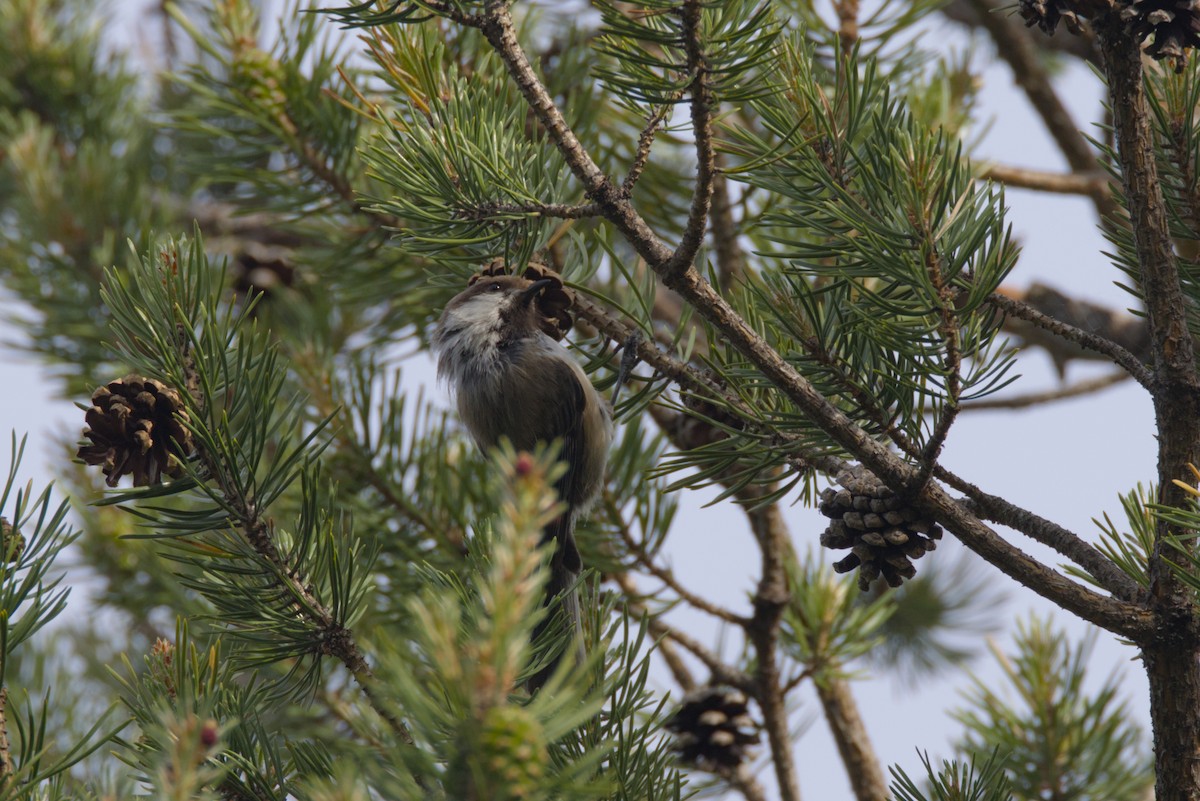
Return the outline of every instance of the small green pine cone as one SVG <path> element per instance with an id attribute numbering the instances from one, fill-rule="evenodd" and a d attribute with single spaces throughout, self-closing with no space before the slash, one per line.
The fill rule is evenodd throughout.
<path id="1" fill-rule="evenodd" d="M 489 708 L 480 724 L 467 722 L 460 738 L 458 752 L 448 766 L 448 793 L 451 798 L 487 799 L 491 801 L 531 801 L 542 798 L 541 790 L 549 759 L 544 730 L 540 722 L 523 707 L 506 705 Z"/>

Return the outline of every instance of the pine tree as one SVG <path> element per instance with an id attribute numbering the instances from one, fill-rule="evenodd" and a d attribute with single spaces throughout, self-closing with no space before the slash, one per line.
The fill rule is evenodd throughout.
<path id="1" fill-rule="evenodd" d="M 22 483 L 18 437 L 0 499 L 0 790 L 3 798 L 424 799 L 681 799 L 705 792 L 796 801 L 806 777 L 796 758 L 795 692 L 813 687 L 857 799 L 1200 799 L 1200 555 L 1200 381 L 1195 358 L 1200 80 L 1195 11 L 1182 2 L 1021 0 L 1018 19 L 988 0 L 821 7 L 801 0 L 594 0 L 589 5 L 479 0 L 380 0 L 266 8 L 250 0 L 168 2 L 146 13 L 143 52 L 120 54 L 100 8 L 71 0 L 14 0 L 0 7 L 0 275 L 29 349 L 54 370 L 50 395 L 79 401 L 83 434 L 59 472 L 78 509 Z M 429 347 L 429 333 L 445 302 L 482 271 L 530 271 L 563 281 L 552 322 L 614 408 L 619 429 L 601 499 L 582 528 L 585 661 L 563 666 L 534 694 L 523 687 L 563 646 L 543 619 L 541 528 L 558 514 L 556 450 L 478 452 L 400 363 Z M 1159 453 L 1155 472 L 1121 500 L 1127 516 L 1089 538 L 974 484 L 939 460 L 962 412 L 1080 395 L 1101 385 L 1068 386 L 1053 397 L 1014 397 L 1019 341 L 1056 361 L 1103 360 L 1153 398 Z M 978 682 L 962 701 L 957 752 L 938 762 L 922 750 L 923 779 L 880 764 L 854 695 L 854 678 L 870 670 L 904 681 L 962 667 L 971 654 L 954 635 L 983 636 L 996 594 L 976 587 L 997 572 L 1128 645 L 1145 666 L 1151 689 L 1152 759 L 1113 679 L 1091 690 L 1087 649 L 1038 617 L 1020 626 L 1012 654 L 994 647 L 1006 686 Z M 1021 257 L 1006 220 L 1005 184 L 1089 197 L 1138 315 L 1117 313 L 1043 287 L 1000 286 Z M 939 15 L 987 32 L 1051 131 L 1071 170 L 1057 175 L 971 162 L 977 89 L 971 59 L 940 58 L 919 35 Z M 734 606 L 673 570 L 666 556 L 683 490 L 700 488 L 744 515 L 762 566 L 747 599 Z M 1056 58 L 1094 63 L 1106 84 L 1108 117 L 1099 141 L 1086 140 L 1056 95 L 1049 68 Z M 670 614 L 683 606 L 718 621 L 730 646 L 715 645 Z M 782 510 L 796 502 L 820 509 L 824 532 L 792 531 Z M 1022 536 L 1056 550 L 1066 572 L 1024 554 Z M 947 562 L 937 546 L 954 538 L 977 562 Z M 66 613 L 68 589 L 87 596 L 87 621 Z"/>

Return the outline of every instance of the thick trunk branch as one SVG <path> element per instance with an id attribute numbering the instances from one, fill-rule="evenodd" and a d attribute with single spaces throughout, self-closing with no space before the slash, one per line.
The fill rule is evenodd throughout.
<path id="1" fill-rule="evenodd" d="M 814 681 L 824 715 L 832 733 L 857 801 L 886 801 L 889 797 L 887 783 L 848 683 L 838 678 Z"/>
<path id="2" fill-rule="evenodd" d="M 1168 217 L 1155 160 L 1155 145 L 1144 88 L 1141 51 L 1138 43 L 1115 12 L 1096 22 L 1102 46 L 1122 177 L 1140 272 L 1140 283 L 1149 324 L 1155 382 L 1153 393 L 1159 451 L 1158 467 L 1159 501 L 1168 506 L 1185 506 L 1189 496 L 1172 481 L 1188 477 L 1187 464 L 1200 462 L 1200 381 L 1197 377 L 1193 344 L 1187 325 L 1187 308 L 1169 232 Z M 1164 558 L 1169 527 L 1161 521 L 1157 526 L 1155 551 L 1149 567 L 1156 624 L 1154 636 L 1141 640 L 1143 658 L 1149 679 L 1158 801 L 1197 801 L 1200 797 L 1200 636 L 1193 593 L 1177 578 Z"/>

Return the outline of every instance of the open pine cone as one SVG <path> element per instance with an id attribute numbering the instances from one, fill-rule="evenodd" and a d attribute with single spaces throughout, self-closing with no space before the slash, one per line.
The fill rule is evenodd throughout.
<path id="1" fill-rule="evenodd" d="M 750 715 L 746 695 L 731 687 L 710 686 L 695 690 L 687 694 L 674 714 L 666 723 L 666 728 L 675 735 L 674 749 L 683 762 L 703 769 L 722 773 L 737 767 L 746 757 L 748 747 L 759 743 L 758 727 Z"/>
<path id="2" fill-rule="evenodd" d="M 864 592 L 881 575 L 891 587 L 897 587 L 917 573 L 913 561 L 936 548 L 936 541 L 943 535 L 940 527 L 885 486 L 859 465 L 849 474 L 838 477 L 843 489 L 828 488 L 820 494 L 819 512 L 832 520 L 820 537 L 822 546 L 834 549 L 850 548 L 852 553 L 832 565 L 836 572 L 843 574 L 858 567 L 858 585 Z"/>
<path id="3" fill-rule="evenodd" d="M 1077 35 L 1081 33 L 1082 26 L 1073 4 L 1070 0 L 1020 0 L 1018 7 L 1019 14 L 1025 21 L 1027 27 L 1037 26 L 1045 33 L 1049 35 L 1054 34 L 1060 22 L 1065 23 L 1070 32 Z"/>
<path id="4" fill-rule="evenodd" d="M 543 332 L 557 341 L 561 341 L 571 329 L 574 322 L 569 310 L 574 303 L 574 293 L 564 285 L 560 275 L 547 266 L 536 262 L 529 262 L 521 275 L 531 282 L 543 279 L 549 279 L 556 282 L 541 292 L 535 302 L 540 318 L 540 327 Z M 481 278 L 508 274 L 507 265 L 502 259 L 496 259 L 486 265 L 469 279 L 468 285 L 472 285 Z"/>
<path id="5" fill-rule="evenodd" d="M 1143 42 L 1153 34 L 1153 41 L 1145 50 L 1154 59 L 1170 59 L 1176 71 L 1182 71 L 1186 63 L 1185 48 L 1195 48 L 1200 45 L 1200 5 L 1192 0 L 1133 0 L 1121 12 L 1121 18 L 1129 24 L 1133 33 Z"/>
<path id="6" fill-rule="evenodd" d="M 175 453 L 190 454 L 194 446 L 192 435 L 183 424 L 188 419 L 179 394 L 158 381 L 132 374 L 96 389 L 91 398 L 92 406 L 86 411 L 84 437 L 92 442 L 81 445 L 77 454 L 87 465 L 101 465 L 108 485 L 115 488 L 123 475 L 132 474 L 134 487 L 161 484 L 163 473 L 175 479 L 183 474 L 182 465 Z"/>

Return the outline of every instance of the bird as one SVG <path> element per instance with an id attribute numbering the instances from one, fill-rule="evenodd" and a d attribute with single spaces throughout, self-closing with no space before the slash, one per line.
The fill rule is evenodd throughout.
<path id="1" fill-rule="evenodd" d="M 574 658 L 578 664 L 583 660 L 582 630 L 575 585 L 584 566 L 574 536 L 576 525 L 601 492 L 613 430 L 611 410 L 567 349 L 546 332 L 547 322 L 537 302 L 548 287 L 561 285 L 557 279 L 543 278 L 535 280 L 509 275 L 483 276 L 448 302 L 432 334 L 439 377 L 447 381 L 455 397 L 458 415 L 477 446 L 486 453 L 506 438 L 517 451 L 532 451 L 540 445 L 559 443 L 558 457 L 566 469 L 553 486 L 567 509 L 544 528 L 542 543 L 554 543 L 545 590 L 547 614 L 534 630 L 534 640 L 557 618 L 563 619 L 573 641 Z M 551 676 L 567 649 L 563 649 L 544 667 L 526 681 L 528 691 L 537 692 Z"/>

